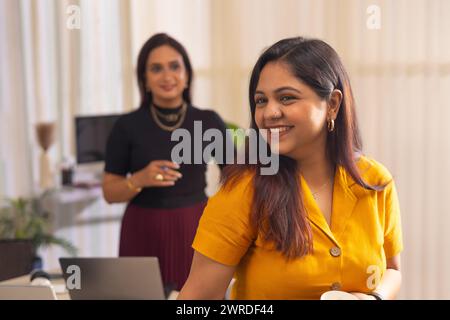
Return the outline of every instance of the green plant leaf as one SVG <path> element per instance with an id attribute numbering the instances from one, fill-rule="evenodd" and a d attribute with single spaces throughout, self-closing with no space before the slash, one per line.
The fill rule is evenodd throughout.
<path id="1" fill-rule="evenodd" d="M 65 239 L 46 234 L 47 235 L 41 235 L 38 237 L 32 239 L 35 246 L 40 247 L 46 247 L 52 245 L 57 245 L 63 248 L 68 253 L 75 256 L 77 253 L 77 248 L 70 243 L 70 242 Z"/>
<path id="2" fill-rule="evenodd" d="M 42 209 L 37 198 L 30 199 L 20 198 L 15 199 L 7 198 L 4 205 L 0 209 L 0 239 L 31 239 L 36 251 L 42 246 L 56 245 L 61 247 L 67 251 L 70 255 L 76 255 L 78 249 L 66 239 L 55 237 L 49 232 L 50 214 Z"/>

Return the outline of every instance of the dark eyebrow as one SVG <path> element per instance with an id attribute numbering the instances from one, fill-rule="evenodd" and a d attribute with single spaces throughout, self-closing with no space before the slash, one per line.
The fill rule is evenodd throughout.
<path id="1" fill-rule="evenodd" d="M 298 93 L 298 94 L 302 94 L 302 92 L 297 89 L 296 89 L 292 87 L 286 86 L 278 88 L 273 92 L 277 93 L 281 93 L 279 92 L 287 90 L 292 91 L 294 91 Z M 264 96 L 264 92 L 260 91 L 255 91 L 255 95 L 258 94 L 263 94 Z"/>
<path id="2" fill-rule="evenodd" d="M 275 93 L 278 93 L 282 91 L 287 90 L 294 91 L 300 94 L 303 93 L 297 89 L 293 88 L 294 87 L 284 86 L 286 87 L 281 87 L 275 90 Z"/>
<path id="3" fill-rule="evenodd" d="M 157 65 L 155 66 L 160 66 L 163 64 L 159 62 L 153 62 L 149 64 L 151 65 L 149 66 Z M 169 66 L 171 64 L 180 63 L 178 60 L 173 60 L 168 62 Z"/>

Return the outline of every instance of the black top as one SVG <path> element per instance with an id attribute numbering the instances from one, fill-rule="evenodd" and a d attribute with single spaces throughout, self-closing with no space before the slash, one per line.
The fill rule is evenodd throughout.
<path id="1" fill-rule="evenodd" d="M 133 173 L 142 169 L 154 160 L 171 160 L 172 148 L 183 140 L 171 141 L 172 132 L 163 130 L 154 122 L 149 107 L 138 109 L 120 117 L 115 124 L 108 139 L 106 150 L 105 165 L 105 172 L 125 176 L 129 173 Z M 185 119 L 180 127 L 189 131 L 191 135 L 191 164 L 180 164 L 179 172 L 183 175 L 172 187 L 146 187 L 129 202 L 142 207 L 163 208 L 172 208 L 189 206 L 207 199 L 205 192 L 206 182 L 205 174 L 206 170 L 206 163 L 194 164 L 194 121 L 201 121 L 202 133 L 211 128 L 219 129 L 225 139 L 226 129 L 225 124 L 218 114 L 211 110 L 202 110 L 192 106 L 188 106 Z M 181 109 L 157 109 L 163 113 L 175 112 Z M 205 147 L 212 142 L 202 142 L 202 155 Z M 203 141 L 201 136 L 199 141 Z"/>

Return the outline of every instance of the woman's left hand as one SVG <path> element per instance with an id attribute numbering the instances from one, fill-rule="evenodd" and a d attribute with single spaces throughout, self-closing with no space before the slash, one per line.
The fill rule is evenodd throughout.
<path id="1" fill-rule="evenodd" d="M 356 297 L 360 300 L 376 300 L 376 298 L 374 296 L 365 294 L 364 293 L 356 292 L 350 292 L 350 294 L 354 295 Z"/>

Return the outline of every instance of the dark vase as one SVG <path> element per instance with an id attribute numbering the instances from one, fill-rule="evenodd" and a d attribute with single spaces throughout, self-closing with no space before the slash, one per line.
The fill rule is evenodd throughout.
<path id="1" fill-rule="evenodd" d="M 36 255 L 32 240 L 25 240 L 5 239 L 0 241 L 0 281 L 28 274 L 33 270 L 33 261 Z"/>
<path id="2" fill-rule="evenodd" d="M 34 256 L 33 260 L 32 261 L 32 270 L 42 270 L 43 268 L 43 262 L 41 257 L 39 256 Z"/>
<path id="3" fill-rule="evenodd" d="M 63 186 L 69 186 L 73 184 L 73 169 L 71 168 L 64 168 L 61 173 L 62 181 L 61 181 Z"/>

